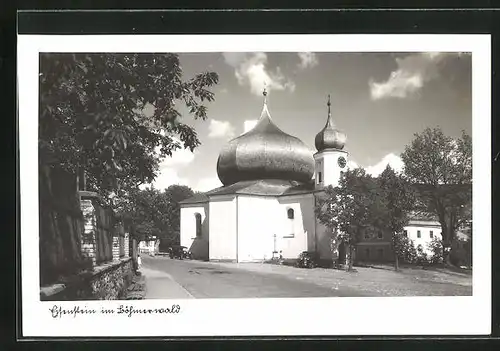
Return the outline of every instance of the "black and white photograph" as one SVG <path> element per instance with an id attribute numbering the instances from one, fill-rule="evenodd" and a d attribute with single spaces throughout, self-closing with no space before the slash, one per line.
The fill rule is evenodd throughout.
<path id="1" fill-rule="evenodd" d="M 490 313 L 490 207 L 479 199 L 489 197 L 490 110 L 489 37 L 468 35 L 395 36 L 387 35 L 361 36 L 355 45 L 350 35 L 250 36 L 164 36 L 161 46 L 144 36 L 72 36 L 20 40 L 20 58 L 27 62 L 19 72 L 21 181 L 23 201 L 21 242 L 24 328 L 35 335 L 130 335 L 134 323 L 149 323 L 152 327 L 139 336 L 192 335 L 359 334 L 382 334 L 392 327 L 397 334 L 476 333 L 490 325 L 469 317 L 466 325 L 452 316 Z M 416 315 L 410 326 L 374 322 L 383 314 L 406 320 L 402 313 Z M 428 325 L 438 311 L 451 311 L 444 326 Z M 220 326 L 213 320 L 223 309 L 228 316 Z M 27 313 L 40 314 L 44 325 L 33 323 Z M 362 315 L 366 315 L 356 331 L 347 328 Z M 317 319 L 305 326 L 298 320 L 310 314 Z M 101 330 L 109 320 L 117 321 L 116 330 Z M 337 314 L 335 326 L 324 323 Z"/>

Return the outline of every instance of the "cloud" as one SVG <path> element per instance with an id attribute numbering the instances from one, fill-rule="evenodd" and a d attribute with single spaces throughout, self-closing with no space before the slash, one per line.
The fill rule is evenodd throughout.
<path id="1" fill-rule="evenodd" d="M 267 62 L 267 54 L 260 52 L 255 53 L 223 53 L 224 58 L 227 63 L 235 69 L 235 75 L 239 84 L 242 86 L 249 86 L 252 93 L 259 96 L 262 94 L 265 84 L 268 91 L 277 90 L 288 90 L 292 92 L 295 90 L 295 83 L 286 78 L 278 66 L 274 72 L 266 68 Z"/>
<path id="2" fill-rule="evenodd" d="M 228 64 L 233 67 L 236 67 L 240 65 L 246 59 L 247 55 L 247 53 L 243 52 L 232 52 L 227 53 L 222 54 L 227 64 Z"/>
<path id="3" fill-rule="evenodd" d="M 191 163 L 194 160 L 195 154 L 188 149 L 185 149 L 181 147 L 173 152 L 171 157 L 165 157 L 160 164 L 160 170 L 170 167 L 183 167 Z"/>
<path id="4" fill-rule="evenodd" d="M 192 190 L 204 192 L 209 191 L 222 186 L 222 184 L 218 178 L 216 177 L 210 177 L 208 178 L 204 178 L 198 181 L 196 185 L 192 188 L 194 189 Z"/>
<path id="5" fill-rule="evenodd" d="M 227 121 L 220 121 L 213 119 L 210 120 L 209 128 L 209 132 L 208 137 L 213 138 L 230 138 L 234 136 L 235 132 L 235 130 L 233 126 Z"/>
<path id="6" fill-rule="evenodd" d="M 347 162 L 347 168 L 351 170 L 354 169 L 358 168 L 359 166 L 355 161 L 349 160 Z"/>
<path id="7" fill-rule="evenodd" d="M 166 157 L 160 162 L 158 175 L 151 184 L 144 184 L 140 186 L 140 189 L 148 188 L 152 185 L 155 189 L 162 190 L 171 185 L 177 184 L 182 185 L 189 185 L 188 179 L 179 176 L 179 171 L 183 168 L 192 163 L 196 155 L 188 149 L 185 149 L 181 147 L 172 152 L 172 155 Z M 155 151 L 159 154 L 160 151 L 158 146 Z M 180 139 L 173 138 L 175 141 L 180 143 Z"/>
<path id="8" fill-rule="evenodd" d="M 245 133 L 249 131 L 257 124 L 258 120 L 245 120 L 244 123 L 244 132 L 242 133 Z"/>
<path id="9" fill-rule="evenodd" d="M 300 59 L 299 68 L 302 69 L 311 68 L 317 65 L 318 64 L 318 60 L 315 53 L 309 52 L 301 52 L 303 53 L 298 53 L 298 55 Z"/>
<path id="10" fill-rule="evenodd" d="M 163 190 L 167 188 L 171 185 L 185 185 L 189 186 L 189 182 L 188 179 L 180 177 L 178 174 L 178 170 L 174 168 L 163 168 L 152 184 L 153 188 L 159 190 Z M 140 188 L 143 188 L 151 186 L 149 184 Z"/>
<path id="11" fill-rule="evenodd" d="M 372 100 L 377 100 L 387 98 L 405 98 L 413 95 L 419 91 L 428 82 L 439 76 L 439 66 L 442 61 L 449 57 L 457 56 L 454 52 L 453 54 L 433 52 L 431 53 L 422 53 L 412 54 L 402 58 L 396 58 L 396 62 L 398 67 L 395 71 L 392 71 L 388 79 L 383 82 L 377 82 L 370 80 L 369 84 Z"/>
<path id="12" fill-rule="evenodd" d="M 396 173 L 402 172 L 404 164 L 401 158 L 397 155 L 393 153 L 390 153 L 384 156 L 382 160 L 376 164 L 368 167 L 366 167 L 366 172 L 371 175 L 375 177 L 379 176 L 383 172 L 387 165 L 390 165 L 394 169 Z"/>

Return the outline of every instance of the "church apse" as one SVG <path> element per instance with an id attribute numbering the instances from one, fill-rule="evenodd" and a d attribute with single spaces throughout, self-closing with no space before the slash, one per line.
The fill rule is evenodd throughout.
<path id="1" fill-rule="evenodd" d="M 237 261 L 237 218 L 238 214 L 237 209 L 237 199 L 235 195 L 219 195 L 210 197 L 209 208 L 210 217 L 209 228 L 209 259 L 216 261 Z"/>
<path id="2" fill-rule="evenodd" d="M 184 206 L 181 210 L 181 245 L 187 247 L 192 254 L 194 259 L 204 260 L 208 260 L 209 256 L 209 224 L 208 203 L 204 203 L 200 204 L 196 204 L 191 206 Z"/>

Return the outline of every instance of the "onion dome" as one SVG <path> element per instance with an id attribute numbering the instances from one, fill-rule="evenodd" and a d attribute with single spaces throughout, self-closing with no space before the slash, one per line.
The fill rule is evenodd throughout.
<path id="1" fill-rule="evenodd" d="M 268 111 L 266 98 L 267 93 L 264 88 L 264 105 L 260 118 L 253 129 L 229 141 L 227 145 L 222 149 L 217 162 L 217 172 L 220 180 L 226 186 L 242 181 L 253 180 L 276 179 L 301 182 L 305 183 L 310 182 L 314 173 L 314 160 L 311 151 L 301 140 L 282 131 L 274 124 Z"/>
<path id="2" fill-rule="evenodd" d="M 342 150 L 344 147 L 346 140 L 346 134 L 339 130 L 335 128 L 331 114 L 330 108 L 331 104 L 330 99 L 330 95 L 328 95 L 328 104 L 327 102 L 328 110 L 328 116 L 326 124 L 324 128 L 316 135 L 315 140 L 315 144 L 316 148 L 319 152 L 325 150 L 333 149 Z"/>

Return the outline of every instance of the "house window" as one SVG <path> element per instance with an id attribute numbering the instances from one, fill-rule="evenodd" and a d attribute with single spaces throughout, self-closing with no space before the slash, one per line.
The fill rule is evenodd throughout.
<path id="1" fill-rule="evenodd" d="M 322 172 L 318 172 L 318 184 L 321 184 L 322 182 Z"/>
<path id="2" fill-rule="evenodd" d="M 377 236 L 378 239 L 382 239 L 383 237 L 383 232 L 382 231 L 378 231 Z"/>
<path id="3" fill-rule="evenodd" d="M 196 227 L 196 235 L 197 237 L 201 237 L 202 233 L 202 221 L 201 214 L 199 213 L 195 213 Z"/>
<path id="4" fill-rule="evenodd" d="M 434 237 L 432 229 L 430 232 L 430 238 L 433 239 Z"/>
<path id="5" fill-rule="evenodd" d="M 417 230 L 417 238 L 421 238 L 421 231 L 419 230 Z"/>
<path id="6" fill-rule="evenodd" d="M 404 237 L 408 237 L 408 232 L 409 231 L 405 230 L 403 232 Z"/>
<path id="7" fill-rule="evenodd" d="M 294 210 L 290 208 L 287 210 L 287 214 L 288 218 L 289 219 L 293 220 L 294 218 Z"/>

